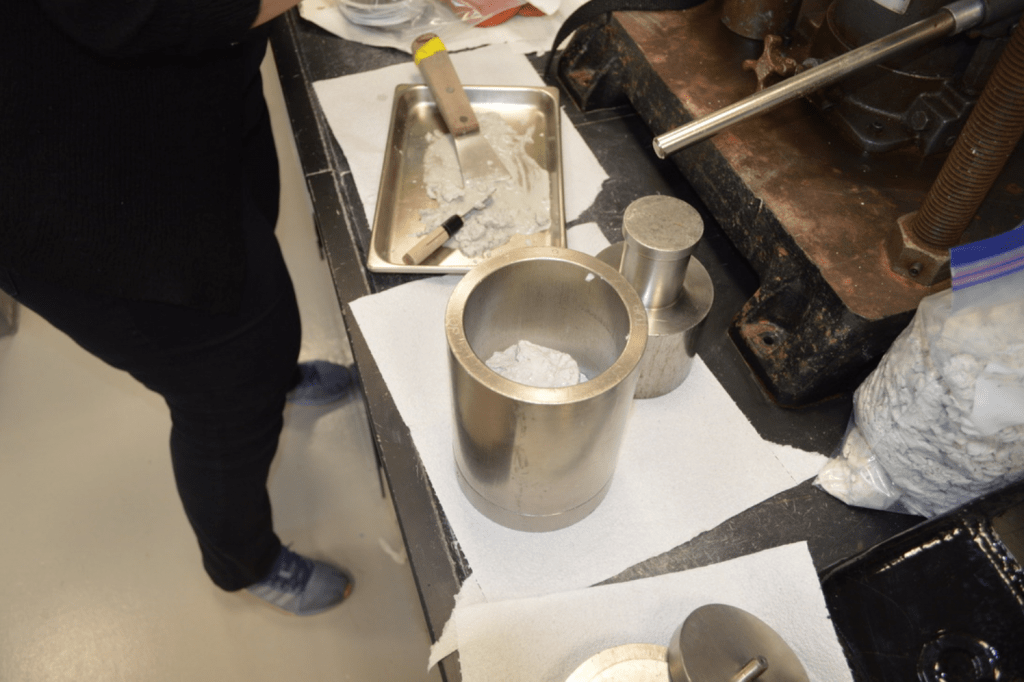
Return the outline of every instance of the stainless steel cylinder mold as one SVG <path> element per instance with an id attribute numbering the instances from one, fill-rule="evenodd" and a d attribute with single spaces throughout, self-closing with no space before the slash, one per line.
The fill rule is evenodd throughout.
<path id="1" fill-rule="evenodd" d="M 472 504 L 484 515 L 505 526 L 525 531 L 548 531 L 566 527 L 586 517 L 602 500 L 612 479 L 647 340 L 647 313 L 637 293 L 616 269 L 588 255 L 556 247 L 528 247 L 490 258 L 470 271 L 456 287 L 447 306 L 445 318 L 454 411 L 454 453 L 460 485 Z M 485 363 L 491 355 L 524 340 L 572 355 L 589 380 L 563 388 L 538 388 L 517 383 L 492 371 Z"/>

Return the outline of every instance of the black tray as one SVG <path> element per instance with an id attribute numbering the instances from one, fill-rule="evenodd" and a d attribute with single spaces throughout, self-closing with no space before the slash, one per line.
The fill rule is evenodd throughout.
<path id="1" fill-rule="evenodd" d="M 823 592 L 838 633 L 858 682 L 925 682 L 1016 681 L 1024 679 L 1024 535 L 1024 480 L 944 515 L 930 519 L 854 557 L 824 570 L 821 574 Z"/>

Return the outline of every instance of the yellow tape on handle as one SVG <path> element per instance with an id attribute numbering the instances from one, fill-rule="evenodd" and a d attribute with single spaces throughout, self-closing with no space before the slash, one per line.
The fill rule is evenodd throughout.
<path id="1" fill-rule="evenodd" d="M 414 56 L 414 62 L 417 66 L 424 59 L 438 52 L 445 51 L 445 47 L 441 39 L 435 36 L 429 40 L 417 50 Z"/>

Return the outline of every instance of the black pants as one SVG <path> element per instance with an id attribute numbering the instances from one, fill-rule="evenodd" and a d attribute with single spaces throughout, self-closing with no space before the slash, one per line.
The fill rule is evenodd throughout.
<path id="1" fill-rule="evenodd" d="M 114 367 L 127 372 L 166 400 L 172 419 L 170 450 L 178 492 L 199 543 L 205 568 L 215 584 L 226 590 L 239 590 L 265 577 L 282 545 L 273 530 L 266 481 L 279 439 L 286 392 L 294 385 L 301 333 L 298 310 L 292 285 L 273 232 L 277 208 L 278 176 L 272 136 L 257 76 L 248 111 L 249 149 L 239 171 L 248 173 L 249 187 L 244 214 L 248 270 L 241 305 L 233 314 L 215 314 L 168 304 L 104 297 L 60 288 L 17 271 L 0 269 L 0 288 L 74 339 L 83 348 Z"/>

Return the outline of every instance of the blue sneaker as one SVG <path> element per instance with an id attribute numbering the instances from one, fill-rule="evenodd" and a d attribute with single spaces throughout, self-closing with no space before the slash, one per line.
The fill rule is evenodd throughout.
<path id="1" fill-rule="evenodd" d="M 352 382 L 351 374 L 345 366 L 322 360 L 315 360 L 298 364 L 298 368 L 301 378 L 294 388 L 287 394 L 287 401 L 294 404 L 309 406 L 325 405 L 341 399 L 346 395 Z"/>
<path id="2" fill-rule="evenodd" d="M 263 580 L 247 588 L 248 592 L 265 601 L 284 610 L 299 616 L 315 615 L 341 603 L 350 595 L 353 585 L 352 579 L 339 569 L 325 563 L 308 559 L 282 546 L 281 552 L 271 570 Z"/>

